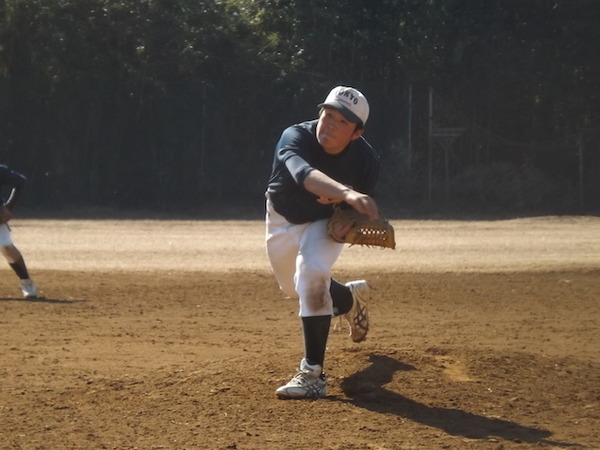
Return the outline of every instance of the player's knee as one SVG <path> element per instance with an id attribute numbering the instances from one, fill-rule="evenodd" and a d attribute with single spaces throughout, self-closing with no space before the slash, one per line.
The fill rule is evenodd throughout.
<path id="1" fill-rule="evenodd" d="M 11 245 L 6 245 L 0 246 L 0 252 L 3 256 L 9 263 L 13 263 L 18 262 L 22 258 L 20 253 L 16 247 L 14 245 L 10 244 Z"/>
<path id="2" fill-rule="evenodd" d="M 330 277 L 327 271 L 320 270 L 316 268 L 311 268 L 304 271 L 298 275 L 296 286 L 296 290 L 300 298 L 301 308 L 303 315 L 326 315 L 331 314 L 333 309 L 331 297 L 329 291 L 329 283 Z"/>
<path id="3" fill-rule="evenodd" d="M 11 253 L 9 246 L 5 245 L 1 245 L 3 246 L 0 246 L 0 253 L 6 258 L 8 258 Z"/>

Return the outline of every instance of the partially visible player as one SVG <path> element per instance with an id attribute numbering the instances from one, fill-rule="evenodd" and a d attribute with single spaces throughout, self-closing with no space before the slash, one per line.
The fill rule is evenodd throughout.
<path id="1" fill-rule="evenodd" d="M 319 108 L 319 119 L 293 125 L 285 130 L 276 146 L 272 170 L 267 189 L 266 220 L 266 248 L 273 272 L 282 291 L 289 297 L 298 298 L 304 344 L 304 353 L 297 375 L 275 391 L 279 398 L 319 398 L 327 394 L 327 382 L 323 368 L 330 324 L 333 316 L 344 316 L 349 322 L 351 339 L 355 342 L 363 342 L 369 329 L 367 306 L 371 290 L 365 280 L 352 281 L 344 284 L 332 278 L 331 268 L 345 246 L 328 235 L 327 223 L 334 210 L 332 205 L 343 202 L 373 219 L 378 218 L 378 207 L 372 197 L 379 174 L 380 161 L 378 155 L 362 136 L 369 113 L 369 105 L 363 94 L 352 87 L 338 86 L 331 91 Z M 340 230 L 341 235 L 349 230 Z"/>
<path id="2" fill-rule="evenodd" d="M 23 296 L 26 298 L 38 298 L 38 292 L 37 288 L 30 276 L 23 257 L 12 241 L 10 228 L 7 223 L 12 217 L 12 211 L 20 196 L 26 181 L 25 176 L 11 169 L 5 165 L 0 165 L 0 195 L 6 195 L 6 198 L 0 196 L 0 251 L 20 280 L 20 284 Z"/>

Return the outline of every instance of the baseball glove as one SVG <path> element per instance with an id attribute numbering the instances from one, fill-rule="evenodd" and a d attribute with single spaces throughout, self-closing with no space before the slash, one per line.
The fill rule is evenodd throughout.
<path id="1" fill-rule="evenodd" d="M 352 208 L 347 209 L 339 207 L 334 207 L 334 213 L 328 222 L 328 232 L 331 237 L 338 242 L 345 243 L 352 245 L 376 246 L 378 247 L 395 249 L 395 234 L 394 229 L 388 221 L 382 218 L 371 220 L 368 215 L 359 212 Z M 344 236 L 340 236 L 337 230 L 345 228 L 349 228 L 349 230 Z"/>

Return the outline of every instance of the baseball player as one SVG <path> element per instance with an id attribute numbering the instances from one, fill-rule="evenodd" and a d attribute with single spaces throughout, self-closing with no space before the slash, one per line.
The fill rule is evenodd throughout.
<path id="1" fill-rule="evenodd" d="M 363 342 L 369 329 L 367 306 L 370 296 L 370 288 L 364 279 L 343 284 L 332 278 L 332 267 L 345 245 L 336 241 L 327 233 L 327 223 L 333 212 L 333 205 L 343 202 L 375 220 L 378 216 L 378 207 L 372 197 L 379 173 L 379 157 L 362 135 L 369 115 L 369 105 L 364 95 L 353 87 L 337 86 L 329 93 L 324 102 L 318 105 L 318 119 L 296 124 L 284 130 L 275 149 L 274 159 L 266 193 L 266 248 L 272 270 L 281 290 L 289 297 L 298 298 L 304 343 L 304 356 L 301 360 L 298 373 L 286 384 L 275 390 L 278 398 L 320 398 L 327 394 L 327 380 L 323 370 L 326 346 L 332 317 L 343 315 L 349 323 L 351 339 L 355 342 Z M 335 231 L 336 236 L 343 236 L 349 231 L 345 225 Z"/>
<path id="2" fill-rule="evenodd" d="M 12 209 L 17 202 L 22 192 L 26 179 L 23 175 L 11 169 L 5 165 L 0 165 L 0 194 L 8 193 L 5 201 L 4 197 L 0 197 L 0 251 L 20 280 L 21 290 L 25 298 L 37 298 L 38 292 L 35 284 L 30 277 L 24 260 L 20 252 L 15 246 L 12 241 L 10 229 L 8 222 L 12 217 Z"/>

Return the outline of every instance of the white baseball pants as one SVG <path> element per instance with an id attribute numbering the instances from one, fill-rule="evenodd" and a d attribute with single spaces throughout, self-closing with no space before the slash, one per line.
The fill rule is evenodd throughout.
<path id="1" fill-rule="evenodd" d="M 331 281 L 331 268 L 341 253 L 344 245 L 333 240 L 327 233 L 327 219 L 301 224 L 294 224 L 289 222 L 272 208 L 271 202 L 267 199 L 266 208 L 266 249 L 273 273 L 282 291 L 288 296 L 299 300 L 299 316 L 304 317 L 333 315 L 333 305 L 329 290 Z"/>
<path id="2" fill-rule="evenodd" d="M 0 247 L 4 247 L 12 245 L 13 243 L 9 226 L 6 224 L 0 224 Z"/>

